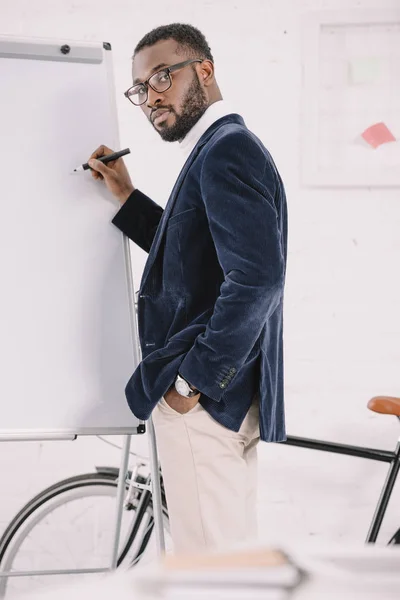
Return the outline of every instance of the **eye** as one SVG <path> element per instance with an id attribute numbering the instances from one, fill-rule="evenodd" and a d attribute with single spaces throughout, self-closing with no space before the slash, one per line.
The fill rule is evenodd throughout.
<path id="1" fill-rule="evenodd" d="M 163 84 L 161 83 L 165 83 L 169 81 L 169 78 L 167 72 L 163 71 L 162 71 L 158 73 L 157 72 L 156 78 L 157 82 Z"/>
<path id="2" fill-rule="evenodd" d="M 145 95 L 146 91 L 146 89 L 143 85 L 139 85 L 134 87 L 129 90 L 129 96 L 132 97 L 140 97 L 141 95 Z"/>

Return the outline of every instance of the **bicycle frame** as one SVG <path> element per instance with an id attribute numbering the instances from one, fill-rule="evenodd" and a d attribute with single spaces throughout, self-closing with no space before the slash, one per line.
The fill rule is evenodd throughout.
<path id="1" fill-rule="evenodd" d="M 286 441 L 283 444 L 351 456 L 389 463 L 390 465 L 378 502 L 366 539 L 366 543 L 374 543 L 379 533 L 381 526 L 400 468 L 400 439 L 393 452 L 383 450 L 350 445 L 342 444 L 307 438 L 288 436 Z"/>

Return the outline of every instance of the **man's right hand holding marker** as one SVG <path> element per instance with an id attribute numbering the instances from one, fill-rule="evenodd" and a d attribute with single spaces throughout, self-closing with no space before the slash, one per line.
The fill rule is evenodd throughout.
<path id="1" fill-rule="evenodd" d="M 103 144 L 92 153 L 88 162 L 91 168 L 91 174 L 94 179 L 104 180 L 105 185 L 117 200 L 123 205 L 135 188 L 131 181 L 129 173 L 122 158 L 120 158 L 105 165 L 97 159 L 115 152 Z"/>

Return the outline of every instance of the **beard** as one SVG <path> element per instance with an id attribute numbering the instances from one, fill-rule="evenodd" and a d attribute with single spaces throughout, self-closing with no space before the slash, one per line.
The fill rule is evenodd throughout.
<path id="1" fill-rule="evenodd" d="M 160 129 L 154 128 L 164 141 L 171 142 L 181 141 L 192 128 L 204 113 L 208 107 L 208 101 L 205 93 L 201 86 L 196 73 L 195 72 L 193 80 L 189 88 L 184 97 L 182 104 L 182 111 L 179 115 L 173 108 L 169 108 L 170 112 L 175 115 L 175 121 L 173 125 L 169 127 L 165 124 L 165 128 L 161 127 Z"/>

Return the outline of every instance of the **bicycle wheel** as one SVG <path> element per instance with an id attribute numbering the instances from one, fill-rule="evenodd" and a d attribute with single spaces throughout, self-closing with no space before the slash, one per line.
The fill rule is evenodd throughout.
<path id="1" fill-rule="evenodd" d="M 389 545 L 393 545 L 400 544 L 400 529 L 397 530 L 397 531 L 391 539 L 390 538 Z"/>
<path id="2" fill-rule="evenodd" d="M 107 469 L 107 472 L 91 473 L 69 478 L 51 486 L 39 494 L 23 507 L 7 528 L 0 541 L 0 573 L 27 571 L 67 571 L 61 575 L 35 575 L 15 577 L 0 577 L 0 597 L 5 597 L 6 592 L 21 592 L 44 587 L 55 583 L 70 582 L 73 575 L 67 573 L 76 569 L 97 569 L 106 568 L 110 565 L 114 530 L 115 501 L 118 482 L 118 469 Z M 123 511 L 118 563 L 136 564 L 150 549 L 149 541 L 154 522 L 150 492 L 142 491 L 132 509 Z M 164 508 L 164 520 L 167 521 L 166 505 Z"/>

